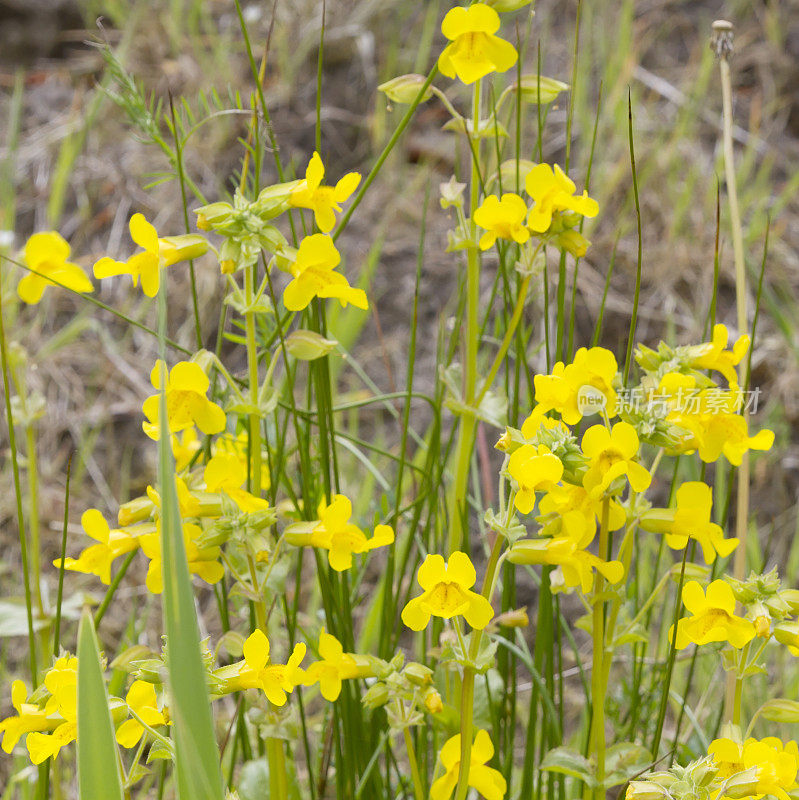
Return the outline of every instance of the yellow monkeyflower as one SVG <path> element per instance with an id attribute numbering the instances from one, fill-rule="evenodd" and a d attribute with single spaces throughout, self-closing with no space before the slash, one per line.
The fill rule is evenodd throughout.
<path id="1" fill-rule="evenodd" d="M 234 436 L 230 435 L 224 435 L 215 439 L 212 450 L 213 455 L 231 454 L 237 457 L 246 470 L 249 447 L 249 439 L 247 431 L 243 430 Z M 267 491 L 271 485 L 271 477 L 266 462 L 266 457 L 262 458 L 261 483 L 260 490 Z"/>
<path id="2" fill-rule="evenodd" d="M 77 739 L 77 721 L 64 721 L 49 734 L 35 732 L 28 735 L 26 742 L 31 762 L 38 765 L 42 763 L 49 758 L 56 758 L 62 748 Z"/>
<path id="3" fill-rule="evenodd" d="M 200 365 L 194 362 L 181 361 L 175 364 L 169 372 L 165 388 L 169 433 L 176 433 L 195 425 L 205 434 L 220 433 L 226 426 L 226 415 L 222 408 L 208 399 L 206 395 L 210 385 L 210 381 Z M 153 440 L 159 439 L 160 423 L 160 396 L 156 394 L 145 399 L 142 410 L 148 421 L 143 423 L 143 431 Z M 163 361 L 159 359 L 151 372 L 150 379 L 154 389 L 160 390 Z"/>
<path id="4" fill-rule="evenodd" d="M 322 501 L 318 508 L 319 520 L 311 523 L 299 523 L 286 529 L 285 534 L 287 542 L 296 546 L 311 546 L 328 550 L 328 560 L 331 567 L 338 572 L 351 568 L 353 554 L 361 554 L 376 548 L 394 543 L 394 531 L 389 525 L 376 525 L 372 538 L 368 538 L 362 530 L 349 521 L 352 514 L 352 503 L 345 495 L 336 494 L 329 505 Z"/>
<path id="5" fill-rule="evenodd" d="M 767 429 L 760 430 L 754 436 L 750 436 L 746 419 L 741 414 L 720 412 L 715 414 L 711 408 L 709 413 L 694 415 L 686 414 L 675 416 L 675 422 L 693 432 L 697 444 L 699 457 L 706 463 L 714 462 L 723 454 L 732 465 L 740 466 L 744 453 L 750 450 L 770 450 L 774 441 L 774 432 Z"/>
<path id="6" fill-rule="evenodd" d="M 523 539 L 514 543 L 508 554 L 508 560 L 517 564 L 545 564 L 560 567 L 565 587 L 580 586 L 584 594 L 592 590 L 594 578 L 594 570 L 598 571 L 612 584 L 618 583 L 624 577 L 624 567 L 620 561 L 606 561 L 585 550 L 596 536 L 596 525 L 593 519 L 589 522 L 580 511 L 572 510 L 564 513 L 561 518 L 561 533 L 551 538 Z"/>
<path id="7" fill-rule="evenodd" d="M 322 180 L 326 171 L 319 155 L 315 150 L 306 169 L 305 178 L 290 192 L 289 201 L 291 206 L 313 210 L 316 224 L 323 233 L 331 232 L 335 224 L 335 212 L 342 212 L 340 204 L 346 201 L 358 187 L 362 176 L 356 172 L 351 172 L 342 177 L 334 186 L 322 186 Z"/>
<path id="8" fill-rule="evenodd" d="M 219 454 L 212 457 L 208 462 L 204 471 L 204 479 L 207 492 L 223 492 L 234 501 L 242 512 L 251 513 L 267 510 L 269 506 L 267 501 L 248 492 L 240 487 L 247 481 L 247 472 L 246 463 L 242 464 L 237 455 L 229 454 Z"/>
<path id="9" fill-rule="evenodd" d="M 483 630 L 494 615 L 490 602 L 483 596 L 470 590 L 476 581 L 476 571 L 467 554 L 455 551 L 446 563 L 441 555 L 433 554 L 427 556 L 417 572 L 417 580 L 423 591 L 422 595 L 410 600 L 401 613 L 402 620 L 408 628 L 418 631 L 426 627 L 432 615 L 448 619 L 462 614 L 471 628 Z"/>
<path id="10" fill-rule="evenodd" d="M 470 84 L 493 72 L 505 72 L 515 64 L 518 58 L 518 53 L 512 44 L 495 35 L 500 26 L 500 17 L 494 9 L 484 3 L 475 3 L 467 8 L 455 7 L 446 14 L 442 22 L 441 31 L 450 42 L 441 53 L 438 60 L 438 66 L 442 74 L 450 78 L 458 77 L 464 84 Z"/>
<path id="11" fill-rule="evenodd" d="M 521 197 L 513 193 L 505 193 L 499 200 L 496 195 L 489 195 L 474 213 L 473 218 L 475 223 L 487 231 L 480 237 L 479 246 L 481 250 L 487 250 L 492 247 L 498 238 L 514 241 L 522 245 L 530 239 L 530 232 L 523 223 L 528 212 L 527 205 Z"/>
<path id="12" fill-rule="evenodd" d="M 540 516 L 538 520 L 542 525 L 542 534 L 547 535 L 559 535 L 562 528 L 561 520 L 568 512 L 577 511 L 583 515 L 587 523 L 602 523 L 603 498 L 592 497 L 584 487 L 566 483 L 552 487 L 539 501 Z M 608 498 L 608 531 L 616 531 L 625 525 L 627 518 L 624 508 L 613 498 Z"/>
<path id="13" fill-rule="evenodd" d="M 168 724 L 168 720 L 164 712 L 158 709 L 158 702 L 154 686 L 146 681 L 135 680 L 128 691 L 125 700 L 128 707 L 146 724 L 151 727 L 156 727 Z M 123 722 L 116 731 L 116 741 L 125 748 L 132 748 L 138 743 L 144 733 L 145 729 L 139 720 L 134 717 Z"/>
<path id="14" fill-rule="evenodd" d="M 33 732 L 26 737 L 26 744 L 32 763 L 38 764 L 50 757 L 55 758 L 64 746 L 75 740 L 77 733 L 77 658 L 73 656 L 64 656 L 57 659 L 54 665 L 45 675 L 44 683 L 51 696 L 46 703 L 44 710 L 48 715 L 58 721 L 51 733 Z"/>
<path id="15" fill-rule="evenodd" d="M 202 508 L 199 500 L 189 489 L 185 481 L 180 476 L 175 476 L 176 494 L 181 518 L 201 516 Z M 147 496 L 155 508 L 160 510 L 162 506 L 159 492 L 149 484 L 146 488 Z"/>
<path id="16" fill-rule="evenodd" d="M 503 800 L 507 790 L 506 780 L 499 771 L 488 766 L 487 763 L 493 758 L 494 748 L 489 735 L 485 730 L 478 730 L 470 752 L 470 761 L 468 773 L 468 784 L 487 800 Z M 445 770 L 445 774 L 432 783 L 430 789 L 430 800 L 449 800 L 458 783 L 461 765 L 461 735 L 457 734 L 446 741 L 440 751 L 439 758 Z"/>
<path id="17" fill-rule="evenodd" d="M 666 542 L 670 548 L 681 550 L 685 548 L 690 538 L 696 540 L 701 546 L 705 563 L 712 564 L 717 556 L 725 557 L 731 554 L 737 546 L 739 540 L 735 538 L 725 539 L 723 531 L 720 526 L 710 521 L 712 505 L 712 491 L 706 483 L 691 481 L 682 484 L 676 492 L 676 509 L 654 509 L 644 513 L 641 522 L 643 528 L 666 534 Z"/>
<path id="18" fill-rule="evenodd" d="M 735 615 L 735 598 L 731 587 L 724 581 L 720 579 L 712 582 L 708 587 L 706 595 L 698 581 L 690 581 L 684 587 L 682 593 L 682 602 L 692 616 L 679 619 L 676 631 L 675 646 L 679 649 L 684 649 L 691 642 L 701 645 L 713 642 L 728 642 L 738 650 L 754 638 L 756 633 L 754 624 L 748 620 Z M 674 635 L 674 626 L 670 626 L 669 639 Z"/>
<path id="19" fill-rule="evenodd" d="M 171 436 L 171 445 L 173 456 L 175 460 L 175 469 L 176 473 L 181 472 L 191 464 L 196 463 L 202 463 L 203 458 L 201 442 L 197 435 L 196 429 L 192 426 L 183 430 L 180 436 L 174 435 Z"/>
<path id="20" fill-rule="evenodd" d="M 514 499 L 514 505 L 521 512 L 526 514 L 531 512 L 535 504 L 535 491 L 547 491 L 562 478 L 563 470 L 563 463 L 546 446 L 525 444 L 514 451 L 509 457 L 507 469 L 509 474 L 517 483 L 519 487 Z"/>
<path id="21" fill-rule="evenodd" d="M 583 452 L 589 459 L 589 468 L 583 479 L 583 485 L 593 497 L 598 497 L 605 493 L 616 478 L 626 476 L 634 492 L 642 492 L 650 486 L 651 476 L 644 466 L 634 461 L 639 447 L 639 439 L 634 427 L 627 422 L 617 422 L 610 431 L 603 425 L 595 425 L 588 429 L 583 436 L 582 445 Z"/>
<path id="22" fill-rule="evenodd" d="M 579 196 L 574 196 L 577 187 L 556 163 L 554 168 L 544 162 L 533 167 L 527 174 L 525 181 L 525 190 L 535 203 L 529 213 L 527 225 L 535 233 L 544 233 L 551 227 L 554 213 L 562 211 L 571 211 L 586 217 L 595 217 L 599 211 L 598 203 L 587 195 L 586 190 Z"/>
<path id="23" fill-rule="evenodd" d="M 16 289 L 21 300 L 29 304 L 38 304 L 47 286 L 61 284 L 67 288 L 82 293 L 93 292 L 93 284 L 80 266 L 67 260 L 70 254 L 70 246 L 58 232 L 52 231 L 33 234 L 26 243 L 24 250 L 24 263 L 38 274 L 29 271 L 20 281 Z"/>
<path id="24" fill-rule="evenodd" d="M 303 673 L 299 666 L 306 652 L 305 644 L 297 642 L 286 665 L 269 663 L 270 645 L 267 636 L 258 628 L 245 641 L 243 649 L 244 660 L 239 663 L 238 684 L 240 688 L 259 688 L 274 706 L 283 706 L 286 702 L 288 693 L 292 693 L 295 687 L 302 682 Z"/>
<path id="25" fill-rule="evenodd" d="M 323 234 L 314 234 L 303 239 L 297 251 L 296 258 L 289 268 L 293 278 L 284 290 L 283 301 L 286 308 L 291 311 L 297 311 L 305 309 L 314 297 L 327 298 L 337 298 L 343 307 L 350 303 L 364 310 L 368 309 L 368 301 L 364 290 L 350 286 L 345 276 L 335 270 L 341 261 L 341 257 L 331 238 Z"/>
<path id="26" fill-rule="evenodd" d="M 555 363 L 551 375 L 536 375 L 534 379 L 535 397 L 537 405 L 533 413 L 541 414 L 551 410 L 557 411 L 567 425 L 575 425 L 587 414 L 596 412 L 602 409 L 609 418 L 616 416 L 617 394 L 612 384 L 619 370 L 614 354 L 605 348 L 593 347 L 589 349 L 579 348 L 571 364 Z"/>
<path id="27" fill-rule="evenodd" d="M 785 800 L 789 800 L 788 790 L 795 788 L 799 761 L 799 749 L 795 740 L 784 743 L 778 737 L 766 737 L 760 741 L 750 737 L 742 744 L 728 738 L 714 739 L 709 746 L 708 751 L 719 770 L 718 777 L 723 780 L 752 767 L 757 770 L 757 781 L 756 792 L 757 796 L 768 795 Z"/>
<path id="28" fill-rule="evenodd" d="M 198 546 L 197 541 L 202 535 L 203 531 L 198 525 L 191 523 L 183 523 L 183 539 L 188 563 L 189 573 L 197 575 L 208 584 L 215 584 L 224 576 L 224 566 L 218 561 L 221 551 L 218 546 L 204 547 Z M 160 594 L 163 590 L 161 536 L 160 529 L 153 533 L 146 534 L 140 537 L 141 549 L 150 560 L 149 566 L 146 578 L 146 587 L 152 594 Z"/>
<path id="29" fill-rule="evenodd" d="M 19 741 L 21 737 L 32 732 L 48 731 L 59 724 L 51 718 L 49 712 L 35 704 L 26 702 L 28 695 L 27 689 L 23 681 L 16 680 L 12 682 L 11 693 L 12 704 L 18 715 L 0 720 L 0 731 L 3 735 L 2 742 L 2 748 L 5 752 L 10 754 Z"/>
<path id="30" fill-rule="evenodd" d="M 111 563 L 119 556 L 138 548 L 138 538 L 123 530 L 111 529 L 100 511 L 96 509 L 89 509 L 81 516 L 81 524 L 85 533 L 99 543 L 84 549 L 77 559 L 68 557 L 64 559 L 63 568 L 69 570 L 96 575 L 107 586 L 110 582 Z M 62 560 L 60 558 L 53 561 L 54 566 L 60 568 Z"/>
<path id="31" fill-rule="evenodd" d="M 131 238 L 144 251 L 133 255 L 125 262 L 117 261 L 109 257 L 103 257 L 94 264 L 94 277 L 101 279 L 126 274 L 131 276 L 133 287 L 137 286 L 140 279 L 143 292 L 149 297 L 155 297 L 160 287 L 160 272 L 162 268 L 200 255 L 207 250 L 207 243 L 200 235 L 192 235 L 167 239 L 161 239 L 153 225 L 146 220 L 143 214 L 137 213 L 130 218 L 129 227 Z M 182 242 L 190 242 L 188 246 Z M 180 240 L 181 245 L 175 245 Z"/>
<path id="32" fill-rule="evenodd" d="M 726 350 L 729 335 L 727 327 L 722 324 L 716 324 L 713 329 L 712 341 L 687 348 L 690 356 L 690 367 L 699 370 L 714 370 L 719 372 L 726 378 L 730 385 L 737 385 L 738 381 L 735 368 L 747 353 L 750 345 L 750 336 L 743 334 L 736 340 L 731 350 Z"/>
<path id="33" fill-rule="evenodd" d="M 310 686 L 318 682 L 322 696 L 328 701 L 333 702 L 339 697 L 342 686 L 342 680 L 358 677 L 361 673 L 360 667 L 355 657 L 348 653 L 344 653 L 341 643 L 332 635 L 323 630 L 320 635 L 319 644 L 319 649 L 320 660 L 313 663 L 306 669 L 302 682 L 304 686 Z"/>

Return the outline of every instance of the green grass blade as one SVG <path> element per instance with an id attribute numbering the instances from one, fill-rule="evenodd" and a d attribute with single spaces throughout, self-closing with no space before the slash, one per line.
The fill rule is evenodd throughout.
<path id="1" fill-rule="evenodd" d="M 173 733 L 176 743 L 175 773 L 179 800 L 222 800 L 224 795 L 219 753 L 216 740 L 206 682 L 206 672 L 201 658 L 200 639 L 178 505 L 173 456 L 170 448 L 166 396 L 163 389 L 160 394 L 160 408 L 161 434 L 159 438 L 159 486 L 162 504 L 161 533 L 163 584 L 163 616 L 168 645 L 167 665 Z M 163 282 L 158 296 L 159 308 L 159 329 L 162 357 L 166 347 L 164 332 L 166 328 L 166 286 Z M 162 375 L 161 385 L 166 386 L 166 376 Z"/>
<path id="2" fill-rule="evenodd" d="M 84 611 L 79 627 L 77 654 L 78 658 L 77 693 L 77 749 L 79 794 L 80 800 L 123 800 L 123 790 L 119 767 L 120 763 L 100 659 L 99 648 L 92 618 L 88 611 Z"/>

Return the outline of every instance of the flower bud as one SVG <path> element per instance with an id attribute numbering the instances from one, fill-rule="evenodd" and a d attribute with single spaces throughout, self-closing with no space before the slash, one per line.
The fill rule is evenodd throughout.
<path id="1" fill-rule="evenodd" d="M 767 639 L 770 638 L 770 617 L 763 615 L 759 615 L 754 621 L 756 636 Z"/>
<path id="2" fill-rule="evenodd" d="M 424 698 L 424 705 L 427 711 L 432 714 L 437 714 L 444 710 L 443 702 L 440 694 L 436 689 L 431 689 Z"/>
<path id="3" fill-rule="evenodd" d="M 669 797 L 668 791 L 663 787 L 656 783 L 649 781 L 630 781 L 626 794 L 626 800 L 662 800 Z"/>
<path id="4" fill-rule="evenodd" d="M 328 339 L 313 331 L 301 329 L 293 332 L 288 336 L 285 342 L 289 354 L 301 361 L 312 361 L 330 353 L 336 345 L 338 341 Z"/>
<path id="5" fill-rule="evenodd" d="M 525 627 L 529 626 L 529 617 L 525 608 L 513 610 L 505 612 L 496 617 L 494 621 L 498 625 L 506 627 Z"/>
<path id="6" fill-rule="evenodd" d="M 494 8 L 498 12 L 502 13 L 516 11 L 530 4 L 533 0 L 484 0 L 485 4 Z"/>
<path id="7" fill-rule="evenodd" d="M 409 662 L 404 669 L 404 674 L 411 683 L 420 686 L 428 686 L 432 681 L 433 672 L 430 668 L 415 662 Z"/>
<path id="8" fill-rule="evenodd" d="M 182 235 L 163 237 L 159 239 L 159 252 L 167 266 L 184 260 L 190 260 L 200 257 L 208 251 L 209 246 L 207 240 L 199 234 L 186 234 Z"/>
<path id="9" fill-rule="evenodd" d="M 367 690 L 362 696 L 362 703 L 372 709 L 380 707 L 386 704 L 390 698 L 389 690 L 384 683 L 379 682 L 372 685 Z"/>
<path id="10" fill-rule="evenodd" d="M 751 767 L 730 777 L 723 783 L 722 790 L 718 793 L 726 797 L 737 799 L 750 797 L 763 791 L 758 788 L 758 767 Z"/>
<path id="11" fill-rule="evenodd" d="M 402 104 L 411 104 L 415 100 L 426 80 L 425 77 L 419 74 L 412 73 L 396 77 L 378 86 L 378 91 L 384 92 L 390 101 Z M 432 95 L 432 89 L 428 86 L 420 102 L 426 102 Z"/>

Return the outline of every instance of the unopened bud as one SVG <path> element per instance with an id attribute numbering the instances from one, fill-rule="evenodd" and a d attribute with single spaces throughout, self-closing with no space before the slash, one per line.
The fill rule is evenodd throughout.
<path id="1" fill-rule="evenodd" d="M 427 711 L 432 714 L 437 714 L 444 710 L 444 705 L 440 694 L 436 689 L 431 689 L 424 698 L 424 705 Z"/>
<path id="2" fill-rule="evenodd" d="M 419 686 L 428 686 L 432 681 L 433 672 L 430 668 L 415 662 L 410 662 L 405 666 L 403 673 L 408 680 L 412 683 Z"/>
<path id="3" fill-rule="evenodd" d="M 337 345 L 337 341 L 328 339 L 313 331 L 301 329 L 295 331 L 288 336 L 285 343 L 289 354 L 301 361 L 311 361 L 327 355 Z"/>
<path id="4" fill-rule="evenodd" d="M 770 637 L 770 618 L 764 615 L 761 615 L 756 618 L 754 622 L 756 636 L 767 639 Z"/>
<path id="5" fill-rule="evenodd" d="M 425 77 L 419 74 L 412 73 L 396 77 L 378 86 L 378 90 L 384 93 L 393 102 L 401 104 L 409 104 L 413 103 L 424 85 L 426 81 Z M 420 102 L 426 102 L 432 95 L 432 89 L 428 86 Z"/>
<path id="6" fill-rule="evenodd" d="M 498 625 L 506 627 L 525 627 L 529 626 L 529 617 L 525 608 L 513 610 L 505 612 L 496 617 L 494 621 Z"/>

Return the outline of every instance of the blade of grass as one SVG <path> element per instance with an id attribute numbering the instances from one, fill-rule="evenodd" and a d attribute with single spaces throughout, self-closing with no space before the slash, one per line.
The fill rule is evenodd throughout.
<path id="1" fill-rule="evenodd" d="M 77 654 L 78 658 L 77 679 L 77 752 L 79 795 L 80 800 L 122 800 L 123 792 L 120 771 L 120 758 L 116 743 L 100 658 L 99 647 L 91 615 L 88 610 L 84 610 L 79 627 Z"/>

